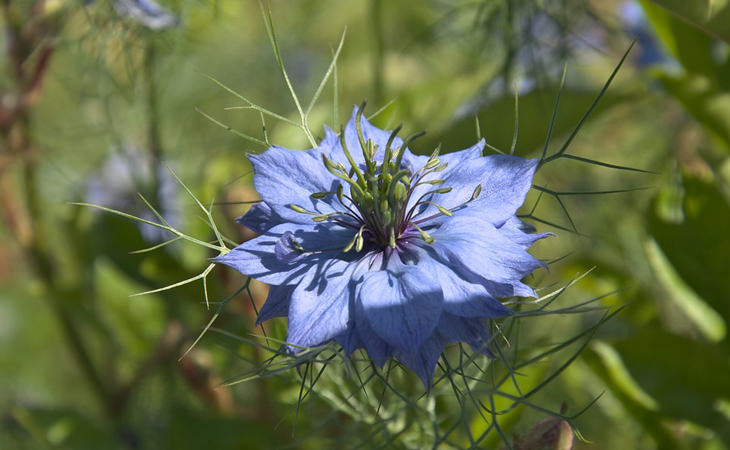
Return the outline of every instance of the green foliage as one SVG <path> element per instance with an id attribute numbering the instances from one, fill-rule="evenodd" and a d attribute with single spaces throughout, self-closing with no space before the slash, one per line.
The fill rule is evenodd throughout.
<path id="1" fill-rule="evenodd" d="M 661 6 L 674 14 L 680 18 L 697 27 L 710 35 L 730 43 L 730 30 L 728 30 L 727 24 L 730 20 L 730 5 L 725 1 L 714 1 L 710 0 L 702 1 L 664 0 L 651 0 L 656 4 Z"/>
<path id="2" fill-rule="evenodd" d="M 730 317 L 730 301 L 727 297 L 730 287 L 730 281 L 723 266 L 730 251 L 730 242 L 724 234 L 730 227 L 730 202 L 727 197 L 717 186 L 723 182 L 710 180 L 687 174 L 682 178 L 683 196 L 681 207 L 685 217 L 679 224 L 662 219 L 656 212 L 658 204 L 649 211 L 648 231 L 653 236 L 680 277 L 703 299 L 724 318 Z"/>
<path id="3" fill-rule="evenodd" d="M 0 89 L 0 190 L 3 204 L 0 229 L 0 416 L 0 448 L 425 448 L 437 441 L 441 448 L 526 446 L 546 424 L 573 427 L 576 448 L 730 448 L 728 363 L 730 184 L 730 62 L 727 2 L 657 0 L 641 2 L 652 28 L 645 30 L 661 43 L 671 61 L 643 71 L 632 63 L 634 49 L 586 121 L 581 120 L 633 37 L 617 32 L 613 3 L 594 10 L 587 2 L 480 1 L 448 2 L 403 1 L 309 2 L 162 2 L 183 19 L 178 27 L 155 32 L 115 13 L 111 2 L 27 1 L 4 3 Z M 414 147 L 426 153 L 440 142 L 445 152 L 462 149 L 482 135 L 493 148 L 507 152 L 528 156 L 553 155 L 569 140 L 570 151 L 544 165 L 522 214 L 539 219 L 538 229 L 559 235 L 536 246 L 536 255 L 550 261 L 550 271 L 533 277 L 543 297 L 537 302 L 516 303 L 518 318 L 501 324 L 497 360 L 474 359 L 460 347 L 449 348 L 430 396 L 397 364 L 377 371 L 358 355 L 347 362 L 333 345 L 290 357 L 279 352 L 286 325 L 281 319 L 255 328 L 255 312 L 266 296 L 265 286 L 209 266 L 208 259 L 252 236 L 232 223 L 255 199 L 245 152 L 262 152 L 269 143 L 305 148 L 320 139 L 322 123 L 337 128 L 349 106 L 369 96 L 378 126 L 403 122 L 412 132 L 426 127 L 430 133 Z M 101 207 L 130 214 L 123 217 L 69 204 L 90 202 L 92 188 L 105 194 Z M 128 220 L 131 215 L 158 224 L 162 230 L 156 235 Z M 618 305 L 626 306 L 608 322 L 602 311 Z"/>
<path id="4" fill-rule="evenodd" d="M 656 76 L 671 95 L 681 102 L 689 112 L 720 140 L 726 150 L 730 150 L 730 72 L 730 54 L 716 51 L 724 46 L 713 39 L 717 30 L 728 31 L 726 26 L 696 28 L 689 24 L 702 17 L 711 20 L 730 20 L 730 6 L 723 9 L 711 7 L 712 1 L 703 6 L 702 2 L 661 2 L 655 2 L 669 9 L 673 14 L 648 2 L 643 3 L 649 17 L 663 44 L 682 66 L 685 72 L 679 75 L 657 70 Z M 721 15 L 726 15 L 728 19 L 721 19 Z"/>

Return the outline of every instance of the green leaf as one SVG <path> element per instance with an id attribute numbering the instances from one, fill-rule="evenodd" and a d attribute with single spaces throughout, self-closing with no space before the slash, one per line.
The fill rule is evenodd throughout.
<path id="1" fill-rule="evenodd" d="M 730 398 L 730 385 L 727 381 L 729 353 L 727 348 L 719 344 L 711 344 L 703 343 L 662 330 L 657 323 L 642 326 L 638 333 L 613 345 L 621 356 L 628 372 L 642 389 L 658 403 L 659 409 L 655 414 L 679 420 L 687 420 L 715 431 L 726 441 L 730 440 L 730 422 L 717 408 L 717 398 Z"/>
<path id="2" fill-rule="evenodd" d="M 583 359 L 593 371 L 597 375 L 601 378 L 612 393 L 621 403 L 634 422 L 638 423 L 645 432 L 652 437 L 658 448 L 667 449 L 678 449 L 679 447 L 675 437 L 670 434 L 662 425 L 662 418 L 661 413 L 656 411 L 658 407 L 657 401 L 641 387 L 638 381 L 633 378 L 622 357 L 615 349 L 606 343 L 594 342 L 584 354 Z"/>
<path id="3" fill-rule="evenodd" d="M 716 65 L 712 57 L 713 38 L 663 8 L 648 0 L 642 0 L 641 4 L 658 37 L 669 52 L 688 72 L 701 74 L 714 77 L 716 72 Z"/>
<path id="4" fill-rule="evenodd" d="M 723 318 L 688 286 L 677 273 L 656 242 L 652 239 L 646 242 L 645 247 L 647 258 L 656 276 L 657 281 L 663 286 L 669 298 L 673 300 L 675 304 L 681 312 L 705 338 L 713 342 L 718 342 L 724 339 L 726 335 L 726 324 Z"/>
<path id="5" fill-rule="evenodd" d="M 591 343 L 590 348 L 600 359 L 602 364 L 615 387 L 620 390 L 633 402 L 648 410 L 656 411 L 659 408 L 657 402 L 638 385 L 626 368 L 620 356 L 613 347 L 606 343 L 598 340 Z"/>
<path id="6" fill-rule="evenodd" d="M 666 9 L 677 16 L 708 34 L 724 41 L 730 43 L 730 4 L 729 0 L 652 0 L 652 2 Z"/>
<path id="7" fill-rule="evenodd" d="M 728 277 L 728 255 L 730 255 L 730 241 L 727 237 L 727 233 L 730 228 L 730 204 L 713 182 L 686 174 L 683 179 L 685 193 L 682 203 L 684 219 L 681 223 L 666 222 L 659 214 L 660 209 L 656 199 L 650 211 L 648 221 L 648 231 L 654 238 L 669 262 L 683 282 L 722 317 L 730 317 L 730 301 L 728 295 L 730 291 L 730 277 Z"/>
<path id="8" fill-rule="evenodd" d="M 667 49 L 677 60 L 686 71 L 680 75 L 675 75 L 665 71 L 655 71 L 655 75 L 670 94 L 680 101 L 683 105 L 701 124 L 722 141 L 725 147 L 730 149 L 730 57 L 720 61 L 717 54 L 713 54 L 717 42 L 710 36 L 680 17 L 648 0 L 643 0 L 642 4 L 652 24 L 657 35 Z M 681 2 L 688 7 L 710 8 L 702 2 Z M 716 4 L 711 11 L 718 9 Z M 725 29 L 730 30 L 726 25 Z"/>
<path id="9" fill-rule="evenodd" d="M 712 134 L 718 139 L 726 150 L 730 150 L 730 91 L 722 91 L 709 79 L 704 76 L 687 74 L 678 76 L 674 76 L 664 73 L 658 73 L 657 77 L 671 95 L 678 99 L 692 116 L 697 120 Z"/>

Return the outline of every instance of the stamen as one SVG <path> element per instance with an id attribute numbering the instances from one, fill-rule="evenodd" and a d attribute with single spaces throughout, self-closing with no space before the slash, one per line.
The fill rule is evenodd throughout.
<path id="1" fill-rule="evenodd" d="M 302 207 L 295 204 L 289 204 L 288 207 L 296 212 L 306 214 L 314 215 L 317 213 L 314 213 L 303 208 Z"/>
<path id="2" fill-rule="evenodd" d="M 301 254 L 306 252 L 305 250 L 300 243 L 296 240 L 297 239 L 292 237 L 290 241 L 290 243 L 295 250 Z"/>
<path id="3" fill-rule="evenodd" d="M 356 252 L 360 252 L 362 249 L 364 244 L 364 240 L 363 235 L 364 226 L 359 229 L 356 238 L 355 248 Z"/>
<path id="4" fill-rule="evenodd" d="M 445 179 L 435 179 L 433 180 L 428 180 L 419 182 L 418 184 L 422 184 L 439 185 L 444 183 L 445 181 Z"/>
<path id="5" fill-rule="evenodd" d="M 352 179 L 350 175 L 345 174 L 345 168 L 339 163 L 335 164 L 334 162 L 330 160 L 322 153 L 322 158 L 325 166 L 330 173 L 348 183 L 351 187 L 351 188 L 357 196 L 364 196 L 364 192 L 360 185 Z"/>
<path id="6" fill-rule="evenodd" d="M 429 159 L 437 159 L 439 155 L 441 147 L 441 143 L 439 143 L 430 156 Z"/>
<path id="7" fill-rule="evenodd" d="M 426 232 L 419 227 L 416 223 L 410 221 L 410 225 L 412 225 L 416 228 L 419 233 L 421 238 L 428 244 L 432 244 L 434 242 L 434 238 L 432 237 Z"/>
<path id="8" fill-rule="evenodd" d="M 478 184 L 475 188 L 473 193 L 469 200 L 450 208 L 448 211 L 450 212 L 457 209 L 462 207 L 474 200 L 479 196 L 482 190 L 481 184 Z M 416 223 L 423 223 L 434 218 L 439 216 L 439 214 L 435 214 L 424 218 L 421 218 L 411 223 L 415 224 Z M 415 209 L 415 205 L 409 212 L 409 219 L 410 221 L 410 216 Z M 434 205 L 438 207 L 435 203 Z"/>
<path id="9" fill-rule="evenodd" d="M 342 205 L 343 201 L 343 187 L 341 184 L 337 186 L 336 195 L 338 200 Z"/>
<path id="10" fill-rule="evenodd" d="M 351 241 L 344 247 L 343 252 L 349 252 L 354 246 L 357 252 L 358 252 L 362 249 L 363 245 L 363 239 L 362 234 L 366 226 L 367 225 L 362 225 Z"/>
<path id="11" fill-rule="evenodd" d="M 344 210 L 324 214 L 312 213 L 297 205 L 291 207 L 297 211 L 313 215 L 314 222 L 335 221 L 359 230 L 344 249 L 345 253 L 352 249 L 359 251 L 364 247 L 366 231 L 370 239 L 385 247 L 387 251 L 397 248 L 398 240 L 405 231 L 411 226 L 418 230 L 423 240 L 430 244 L 435 240 L 419 227 L 420 220 L 411 223 L 411 217 L 419 205 L 432 204 L 438 209 L 440 214 L 453 215 L 452 211 L 430 200 L 423 200 L 429 195 L 451 192 L 451 187 L 443 187 L 432 190 L 421 196 L 413 207 L 407 208 L 412 194 L 419 185 L 439 186 L 445 183 L 445 179 L 424 180 L 428 174 L 442 171 L 448 166 L 439 159 L 440 145 L 434 150 L 424 166 L 414 173 L 402 166 L 405 151 L 414 140 L 424 135 L 425 132 L 414 133 L 394 150 L 393 145 L 401 126 L 392 131 L 385 146 L 382 162 L 375 162 L 374 158 L 378 148 L 373 140 L 367 139 L 363 132 L 362 117 L 365 106 L 364 102 L 358 110 L 355 117 L 355 127 L 365 164 L 358 165 L 347 147 L 344 130 L 340 129 L 340 143 L 350 167 L 346 168 L 340 163 L 335 163 L 323 154 L 322 159 L 328 171 L 344 182 L 339 184 L 334 192 L 317 192 L 310 195 L 311 199 L 323 199 L 334 193 Z M 344 192 L 344 183 L 349 184 L 350 188 L 349 196 Z M 339 219 L 338 216 L 347 216 L 355 220 L 356 224 L 347 219 Z"/>
<path id="12" fill-rule="evenodd" d="M 434 159 L 432 159 L 428 160 L 428 161 L 424 167 L 427 170 L 434 168 L 440 164 L 440 159 L 436 158 Z"/>
<path id="13" fill-rule="evenodd" d="M 441 213 L 450 217 L 453 216 L 453 212 L 448 209 L 432 201 L 429 200 L 427 201 L 422 202 L 422 204 L 431 204 L 437 208 Z"/>
<path id="14" fill-rule="evenodd" d="M 325 221 L 334 216 L 339 215 L 348 215 L 347 213 L 343 212 L 332 212 L 334 213 L 330 213 L 321 215 L 316 215 L 311 219 L 316 222 L 321 222 Z"/>
<path id="15" fill-rule="evenodd" d="M 413 206 L 409 209 L 407 216 L 407 220 L 411 221 L 410 220 L 419 205 L 430 203 L 437 207 L 441 212 L 441 208 L 446 209 L 435 203 L 431 201 L 423 201 L 424 198 L 430 195 L 438 193 L 448 193 L 453 189 L 450 187 L 443 187 L 445 188 L 440 188 L 429 191 L 421 195 Z M 447 215 L 453 215 L 449 214 Z"/>

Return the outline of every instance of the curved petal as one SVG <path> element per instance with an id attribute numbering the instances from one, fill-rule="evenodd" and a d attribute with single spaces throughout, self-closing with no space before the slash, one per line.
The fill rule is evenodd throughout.
<path id="1" fill-rule="evenodd" d="M 526 252 L 522 246 L 511 241 L 492 226 L 485 226 L 484 221 L 470 217 L 460 217 L 454 216 L 445 221 L 439 228 L 429 231 L 434 240 L 431 247 L 441 262 L 451 267 L 466 279 L 462 273 L 471 273 L 486 281 L 511 284 L 518 281 L 544 264 Z"/>
<path id="2" fill-rule="evenodd" d="M 371 327 L 361 303 L 355 301 L 356 311 L 355 321 L 356 323 L 355 330 L 359 340 L 366 349 L 371 360 L 381 368 L 393 354 L 394 350 L 393 347 L 380 337 Z"/>
<path id="3" fill-rule="evenodd" d="M 426 339 L 420 347 L 415 351 L 398 351 L 395 355 L 399 362 L 418 375 L 427 389 L 430 389 L 433 376 L 436 365 L 445 345 L 445 343 L 438 333 L 434 333 Z"/>
<path id="4" fill-rule="evenodd" d="M 417 267 L 428 277 L 432 277 L 442 290 L 444 312 L 463 317 L 475 317 L 498 318 L 507 316 L 512 314 L 512 310 L 506 307 L 489 292 L 482 284 L 474 283 L 462 278 L 449 267 L 437 261 L 431 250 L 427 248 L 420 248 Z"/>
<path id="5" fill-rule="evenodd" d="M 351 320 L 348 324 L 347 329 L 342 333 L 336 336 L 335 335 L 335 340 L 344 350 L 346 355 L 349 356 L 356 350 L 365 346 L 362 340 L 361 340 L 353 323 Z"/>
<path id="6" fill-rule="evenodd" d="M 263 234 L 272 227 L 288 222 L 288 220 L 284 219 L 277 214 L 264 202 L 253 204 L 251 207 L 244 215 L 235 219 L 236 223 L 244 226 L 250 229 L 259 235 Z"/>
<path id="7" fill-rule="evenodd" d="M 287 221 L 304 224 L 311 223 L 311 216 L 293 211 L 288 205 L 297 205 L 307 210 L 321 214 L 331 213 L 337 210 L 336 201 L 333 195 L 320 200 L 311 198 L 311 194 L 319 192 L 333 192 L 339 183 L 337 178 L 327 171 L 322 161 L 322 153 L 328 153 L 332 151 L 324 142 L 319 148 L 310 150 L 302 151 L 291 150 L 275 146 L 271 147 L 260 155 L 248 155 L 254 169 L 253 183 L 256 190 L 267 205 L 279 216 Z"/>
<path id="8" fill-rule="evenodd" d="M 416 351 L 433 331 L 437 324 L 442 311 L 441 305 L 443 299 L 440 288 L 433 279 L 414 266 L 407 266 L 395 261 L 389 269 L 369 272 L 364 275 L 357 288 L 356 299 L 360 304 L 368 322 L 377 335 L 394 348 L 406 351 Z M 398 259 L 392 256 L 391 260 Z"/>
<path id="9" fill-rule="evenodd" d="M 299 346 L 309 347 L 322 344 L 332 339 L 346 331 L 348 327 L 349 309 L 349 298 L 351 294 L 351 277 L 355 266 L 351 263 L 339 260 L 329 260 L 320 267 L 310 270 L 293 290 L 288 315 L 288 325 L 287 342 Z"/>
<path id="10" fill-rule="evenodd" d="M 533 289 L 527 285 L 519 281 L 512 283 L 512 287 L 513 291 L 512 296 L 523 297 L 537 297 L 537 295 Z M 489 286 L 486 288 L 495 295 L 494 291 L 490 290 Z"/>
<path id="11" fill-rule="evenodd" d="M 438 331 L 442 338 L 446 342 L 466 342 L 477 352 L 491 354 L 489 350 L 490 343 L 490 335 L 487 321 L 483 319 L 458 317 L 451 314 L 443 314 L 439 322 Z"/>
<path id="12" fill-rule="evenodd" d="M 449 163 L 448 164 L 447 170 L 452 169 L 458 165 L 474 160 L 477 160 L 483 157 L 483 151 L 485 147 L 485 141 L 482 137 L 477 143 L 470 147 L 457 151 L 446 153 L 440 156 L 441 162 Z"/>
<path id="13" fill-rule="evenodd" d="M 341 250 L 351 239 L 356 231 L 328 222 L 317 224 L 287 224 L 277 225 L 263 234 L 238 246 L 225 255 L 210 260 L 216 263 L 226 265 L 267 284 L 275 285 L 294 284 L 298 283 L 304 275 L 312 267 L 323 264 L 333 258 L 352 259 L 356 255 L 342 255 Z"/>
<path id="14" fill-rule="evenodd" d="M 291 295 L 294 289 L 294 286 L 282 285 L 280 286 L 270 285 L 267 298 L 264 304 L 260 310 L 256 322 L 256 326 L 267 320 L 277 317 L 285 317 L 288 313 L 289 307 L 291 300 Z"/>
<path id="15" fill-rule="evenodd" d="M 538 240 L 554 235 L 551 233 L 535 233 L 535 228 L 531 225 L 521 221 L 517 216 L 512 216 L 500 227 L 498 229 L 502 235 L 526 249 Z"/>
<path id="16" fill-rule="evenodd" d="M 443 171 L 427 174 L 422 181 L 429 181 L 441 179 L 446 179 L 449 173 L 461 165 L 470 163 L 481 158 L 482 152 L 485 145 L 484 138 L 475 145 L 466 149 L 441 155 L 439 157 L 441 164 L 447 163 L 447 167 Z M 421 184 L 415 187 L 410 197 L 408 207 L 412 208 L 423 195 L 437 188 L 433 185 L 427 184 Z M 414 155 L 409 150 L 404 157 L 404 161 L 408 161 L 414 172 L 425 166 L 429 158 L 428 156 Z M 430 205 L 421 205 L 417 211 L 422 211 L 417 216 L 428 210 L 428 215 L 435 214 L 438 210 Z M 445 184 L 438 187 L 445 187 Z M 424 198 L 426 200 L 432 197 Z"/>
<path id="17" fill-rule="evenodd" d="M 491 155 L 484 157 L 464 160 L 452 167 L 447 168 L 439 177 L 445 180 L 442 186 L 453 188 L 449 193 L 432 195 L 431 200 L 453 211 L 454 215 L 478 217 L 497 226 L 501 226 L 509 217 L 513 216 L 524 200 L 532 184 L 532 180 L 539 160 L 535 159 L 528 160 L 510 155 Z M 427 218 L 439 212 L 433 205 L 424 209 L 418 218 Z M 482 186 L 481 192 L 478 198 L 461 207 L 456 207 L 470 200 L 478 184 Z M 447 216 L 439 215 L 437 219 L 427 223 L 439 223 L 449 219 Z"/>

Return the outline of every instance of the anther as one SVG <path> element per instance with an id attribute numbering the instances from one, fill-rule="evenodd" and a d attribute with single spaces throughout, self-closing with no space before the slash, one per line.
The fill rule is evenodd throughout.
<path id="1" fill-rule="evenodd" d="M 286 206 L 290 207 L 289 208 L 299 213 L 308 214 L 314 215 L 315 213 L 312 212 L 305 209 L 298 205 L 294 204 L 290 204 Z"/>
<path id="2" fill-rule="evenodd" d="M 413 222 L 409 223 L 414 226 L 417 230 L 419 232 L 420 236 L 427 244 L 431 244 L 434 242 L 434 238 L 429 235 L 428 233 L 421 229 L 418 225 Z"/>
<path id="3" fill-rule="evenodd" d="M 480 194 L 482 190 L 482 185 L 480 184 L 478 184 L 475 189 L 471 197 L 471 199 L 472 201 L 476 199 Z"/>

